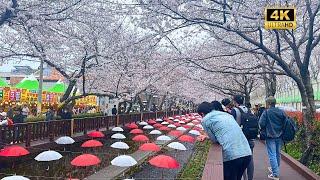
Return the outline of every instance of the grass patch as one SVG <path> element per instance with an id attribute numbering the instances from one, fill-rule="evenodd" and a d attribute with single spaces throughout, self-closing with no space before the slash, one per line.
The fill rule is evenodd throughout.
<path id="1" fill-rule="evenodd" d="M 201 142 L 197 141 L 195 145 L 195 151 L 193 154 L 191 159 L 190 160 L 184 167 L 179 174 L 178 173 L 177 179 L 201 179 L 204 167 L 206 162 L 209 149 L 211 145 L 211 141 L 207 140 L 203 142 Z"/>

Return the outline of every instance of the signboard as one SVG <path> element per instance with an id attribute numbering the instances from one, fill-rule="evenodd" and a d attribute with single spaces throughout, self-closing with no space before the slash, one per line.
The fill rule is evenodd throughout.
<path id="1" fill-rule="evenodd" d="M 264 25 L 265 29 L 276 29 L 280 30 L 289 29 L 296 29 L 297 24 L 296 21 L 296 8 L 294 7 L 266 7 L 265 10 L 265 20 Z"/>
<path id="2" fill-rule="evenodd" d="M 1 102 L 3 98 L 3 90 L 4 89 L 0 88 L 0 98 Z"/>

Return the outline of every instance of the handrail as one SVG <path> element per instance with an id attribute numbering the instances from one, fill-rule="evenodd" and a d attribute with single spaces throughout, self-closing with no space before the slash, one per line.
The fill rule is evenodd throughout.
<path id="1" fill-rule="evenodd" d="M 89 130 L 98 130 L 102 128 L 108 129 L 112 126 L 123 126 L 127 123 L 150 119 L 155 119 L 159 117 L 171 116 L 182 113 L 189 113 L 187 112 L 182 112 L 170 111 L 168 112 L 146 112 L 130 114 L 122 114 L 115 116 L 101 116 L 91 117 L 77 118 L 69 120 L 59 120 L 45 121 L 31 122 L 15 124 L 11 126 L 0 126 L 0 147 L 7 144 L 18 144 L 25 143 L 25 147 L 29 147 L 32 141 L 48 139 L 51 141 L 53 141 L 55 137 L 60 136 L 66 135 L 71 136 L 75 133 L 82 133 L 86 134 Z"/>

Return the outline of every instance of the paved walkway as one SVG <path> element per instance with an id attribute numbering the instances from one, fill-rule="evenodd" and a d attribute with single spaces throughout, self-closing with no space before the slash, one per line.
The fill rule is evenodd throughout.
<path id="1" fill-rule="evenodd" d="M 216 156 L 221 154 L 221 148 L 216 147 L 218 146 L 213 145 L 210 150 L 209 152 L 207 161 L 204 170 L 202 180 L 220 180 L 223 176 L 223 171 L 222 160 L 221 156 Z M 265 146 L 262 142 L 258 141 L 257 140 L 255 145 L 254 152 L 254 163 L 255 167 L 254 176 L 254 180 L 268 180 L 267 176 L 269 172 L 268 173 L 267 167 L 269 166 L 269 162 Z M 280 179 L 283 180 L 307 180 L 301 174 L 293 169 L 289 164 L 282 160 L 281 159 L 280 174 L 281 172 Z"/>

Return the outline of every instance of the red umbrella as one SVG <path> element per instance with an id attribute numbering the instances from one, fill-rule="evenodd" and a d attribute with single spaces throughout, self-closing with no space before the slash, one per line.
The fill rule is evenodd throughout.
<path id="1" fill-rule="evenodd" d="M 159 155 L 154 157 L 150 160 L 149 159 L 149 163 L 152 165 L 160 168 L 173 169 L 179 168 L 179 163 L 173 158 L 169 156 L 163 155 Z"/>
<path id="2" fill-rule="evenodd" d="M 0 150 L 0 156 L 7 157 L 17 157 L 21 156 L 28 155 L 30 152 L 24 148 L 20 146 L 12 145 L 14 146 L 10 146 L 3 148 L 5 149 Z"/>
<path id="3" fill-rule="evenodd" d="M 149 119 L 148 124 L 153 125 L 151 124 L 155 124 L 158 123 L 154 120 L 150 120 Z"/>
<path id="4" fill-rule="evenodd" d="M 149 141 L 149 138 L 147 136 L 143 135 L 138 135 L 132 138 L 134 139 L 131 140 L 138 142 L 145 142 Z"/>
<path id="5" fill-rule="evenodd" d="M 89 154 L 85 154 L 78 156 L 71 161 L 71 163 L 73 166 L 77 166 L 82 167 L 91 166 L 99 164 L 101 161 L 97 156 Z"/>
<path id="6" fill-rule="evenodd" d="M 170 124 L 171 124 L 175 123 L 171 120 L 168 120 L 166 121 Z"/>
<path id="7" fill-rule="evenodd" d="M 179 123 L 175 123 L 173 124 L 177 127 L 180 127 L 182 125 Z"/>
<path id="8" fill-rule="evenodd" d="M 178 137 L 182 135 L 184 133 L 182 132 L 177 130 L 173 130 L 169 132 L 168 135 Z"/>
<path id="9" fill-rule="evenodd" d="M 163 126 L 164 125 L 162 125 L 158 123 L 157 123 L 152 126 L 155 128 L 159 128 Z"/>
<path id="10" fill-rule="evenodd" d="M 134 123 L 129 123 L 131 124 L 126 124 L 126 127 L 130 129 L 135 129 L 139 127 Z"/>
<path id="11" fill-rule="evenodd" d="M 92 131 L 94 132 L 90 132 L 88 135 L 89 137 L 96 138 L 101 138 L 105 136 L 102 132 L 98 131 Z"/>
<path id="12" fill-rule="evenodd" d="M 134 129 L 129 132 L 132 134 L 143 134 L 143 131 L 140 129 Z"/>
<path id="13" fill-rule="evenodd" d="M 152 151 L 156 152 L 160 151 L 160 147 L 154 143 L 146 143 L 142 145 L 139 147 L 139 150 L 146 151 Z"/>
<path id="14" fill-rule="evenodd" d="M 99 141 L 95 140 L 89 140 L 85 142 L 80 146 L 83 147 L 87 148 L 94 147 L 100 147 L 104 145 Z"/>
<path id="15" fill-rule="evenodd" d="M 163 127 L 158 128 L 158 130 L 163 131 L 170 131 L 171 129 L 165 126 L 161 126 Z"/>
<path id="16" fill-rule="evenodd" d="M 202 131 L 203 129 L 198 127 L 194 127 L 193 129 L 198 131 Z"/>
<path id="17" fill-rule="evenodd" d="M 196 140 L 191 136 L 187 135 L 183 135 L 178 138 L 179 141 L 192 143 Z"/>
<path id="18" fill-rule="evenodd" d="M 182 127 L 186 128 L 187 129 L 191 128 L 190 127 L 189 125 L 183 125 Z"/>

